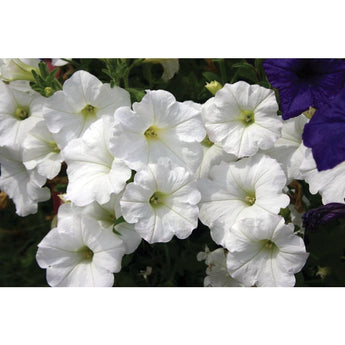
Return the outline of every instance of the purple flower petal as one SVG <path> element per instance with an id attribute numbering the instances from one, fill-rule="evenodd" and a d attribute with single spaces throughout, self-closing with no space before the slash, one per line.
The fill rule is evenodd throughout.
<path id="1" fill-rule="evenodd" d="M 335 97 L 345 83 L 345 61 L 334 59 L 266 59 L 263 65 L 269 81 L 273 87 L 277 88 L 279 92 L 282 114 L 282 118 L 285 120 L 299 115 L 311 106 L 317 109 Z"/>
<path id="2" fill-rule="evenodd" d="M 345 218 L 345 204 L 339 203 L 329 203 L 329 204 L 321 206 L 315 209 L 312 209 L 308 211 L 302 216 L 303 220 L 303 226 L 306 230 L 315 231 L 318 226 L 326 223 L 334 219 L 341 218 Z"/>
<path id="3" fill-rule="evenodd" d="M 312 152 L 319 171 L 333 168 L 334 167 L 345 160 L 345 87 L 332 101 L 331 105 L 326 105 L 317 110 L 309 123 L 305 125 L 303 136 L 303 142 L 305 146 L 312 148 Z"/>

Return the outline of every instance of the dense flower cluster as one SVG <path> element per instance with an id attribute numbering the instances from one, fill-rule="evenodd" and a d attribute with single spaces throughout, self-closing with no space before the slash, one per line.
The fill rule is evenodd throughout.
<path id="1" fill-rule="evenodd" d="M 67 166 L 68 186 L 57 215 L 57 223 L 38 245 L 37 260 L 40 267 L 47 270 L 47 281 L 52 286 L 113 286 L 115 273 L 120 271 L 122 256 L 135 252 L 142 239 L 149 243 L 168 242 L 174 237 L 186 240 L 198 226 L 198 220 L 209 227 L 211 236 L 218 248 L 211 252 L 207 248 L 198 255 L 198 260 L 205 260 L 207 267 L 204 286 L 295 286 L 295 273 L 302 269 L 308 257 L 303 240 L 302 210 L 297 210 L 288 194 L 293 180 L 306 180 L 313 194 L 320 193 L 323 203 L 344 203 L 345 189 L 343 178 L 345 172 L 342 127 L 337 131 L 339 147 L 332 145 L 327 159 L 318 145 L 323 139 L 324 128 L 338 121 L 344 123 L 343 94 L 334 96 L 345 80 L 345 68 L 341 62 L 328 61 L 326 67 L 320 62 L 313 62 L 306 76 L 310 84 L 302 80 L 300 61 L 267 60 L 264 65 L 273 86 L 280 89 L 282 116 L 278 115 L 279 106 L 273 90 L 243 81 L 225 84 L 203 105 L 191 101 L 179 102 L 170 92 L 163 90 L 147 90 L 141 100 L 132 104 L 127 89 L 101 82 L 97 77 L 84 70 L 77 71 L 64 82 L 62 88 L 47 98 L 30 88 L 32 70 L 38 71 L 38 61 L 11 59 L 1 61 L 0 102 L 0 161 L 1 165 L 0 188 L 14 200 L 17 215 L 24 216 L 37 212 L 37 204 L 50 198 L 47 182 L 57 177 L 63 164 Z M 318 108 L 311 120 L 303 114 L 310 106 Z M 282 216 L 281 209 L 290 209 L 290 222 Z M 326 96 L 327 100 L 327 109 L 320 107 Z M 310 75 L 322 71 L 320 78 Z"/>

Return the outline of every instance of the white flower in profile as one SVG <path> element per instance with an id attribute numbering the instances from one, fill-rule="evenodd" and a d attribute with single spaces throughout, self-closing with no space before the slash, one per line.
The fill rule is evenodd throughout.
<path id="1" fill-rule="evenodd" d="M 210 140 L 208 132 L 206 130 L 206 135 L 201 143 L 203 150 L 203 158 L 199 167 L 195 174 L 197 178 L 208 177 L 209 172 L 212 167 L 219 164 L 222 161 L 229 162 L 237 160 L 237 157 L 224 151 L 224 150 L 220 144 L 216 144 Z M 209 105 L 214 101 L 210 98 L 204 105 L 200 105 L 194 102 L 194 107 L 198 106 L 198 109 L 201 111 L 203 107 Z M 201 112 L 203 124 L 205 122 L 205 112 Z"/>
<path id="2" fill-rule="evenodd" d="M 38 65 L 40 61 L 39 59 L 20 59 L 16 58 L 14 59 L 0 59 L 0 78 L 6 81 L 23 80 L 35 80 L 32 73 L 32 69 L 39 73 Z"/>
<path id="3" fill-rule="evenodd" d="M 262 154 L 257 154 L 255 156 L 228 163 L 222 162 L 217 166 L 213 167 L 210 172 L 210 178 L 201 178 L 198 183 L 199 189 L 202 196 L 200 204 L 200 220 L 211 229 L 211 236 L 216 243 L 224 246 L 226 239 L 233 224 L 241 218 L 256 216 L 262 213 L 267 213 L 278 214 L 281 208 L 285 208 L 289 204 L 290 200 L 288 196 L 282 192 L 286 182 L 286 178 L 284 173 L 278 162 L 271 158 Z"/>
<path id="4" fill-rule="evenodd" d="M 46 183 L 46 178 L 42 176 L 35 170 L 27 170 L 22 161 L 22 150 L 18 143 L 17 145 L 9 147 L 0 147 L 0 162 L 1 166 L 0 189 L 7 193 L 8 195 L 14 202 L 16 207 L 16 213 L 20 216 L 26 216 L 37 212 L 38 202 L 47 201 L 50 197 L 50 190 L 46 187 L 41 188 Z"/>
<path id="5" fill-rule="evenodd" d="M 94 76 L 85 71 L 76 71 L 63 85 L 63 90 L 56 92 L 46 100 L 43 110 L 43 115 L 47 122 L 47 126 L 52 133 L 56 135 L 56 139 L 61 148 L 64 148 L 72 139 L 80 137 L 90 125 L 98 119 L 104 116 L 113 116 L 114 112 L 119 106 L 130 106 L 130 97 L 128 91 L 116 86 L 112 89 L 109 84 L 104 84 Z"/>
<path id="6" fill-rule="evenodd" d="M 68 217 L 77 217 L 75 216 L 91 218 L 97 221 L 101 227 L 112 233 L 114 227 L 115 231 L 114 235 L 119 237 L 123 242 L 125 254 L 129 254 L 135 251 L 141 242 L 141 238 L 135 230 L 133 224 L 129 224 L 125 221 L 117 223 L 122 216 L 119 203 L 121 195 L 111 195 L 110 202 L 101 205 L 95 202 L 83 207 L 79 207 L 72 203 L 66 203 L 60 206 L 58 213 L 58 221 Z"/>
<path id="7" fill-rule="evenodd" d="M 14 86 L 5 84 L 4 82 L 0 81 L 0 145 L 14 145 L 22 142 L 25 138 L 29 130 L 33 128 L 37 122 L 43 120 L 42 113 L 42 103 L 44 99 L 41 95 L 31 89 L 28 85 L 20 84 L 20 88 L 15 82 Z"/>
<path id="8" fill-rule="evenodd" d="M 63 149 L 62 154 L 64 159 L 68 166 L 67 171 L 69 182 L 67 188 L 66 198 L 70 200 L 78 206 L 84 206 L 94 201 L 103 204 L 109 202 L 111 194 L 118 194 L 124 189 L 126 182 L 131 176 L 131 171 L 126 164 L 112 155 L 109 150 L 109 132 L 111 125 L 110 118 L 105 117 L 94 122 L 81 137 L 73 140 Z"/>
<path id="9" fill-rule="evenodd" d="M 145 62 L 150 62 L 156 64 L 158 63 L 162 65 L 163 69 L 163 73 L 161 77 L 165 82 L 166 82 L 174 77 L 173 76 L 179 71 L 179 61 L 178 59 L 160 58 L 152 58 L 148 59 L 145 59 Z"/>
<path id="10" fill-rule="evenodd" d="M 200 194 L 196 187 L 196 183 L 193 176 L 185 169 L 181 167 L 173 167 L 169 164 L 149 164 L 148 167 L 136 173 L 133 183 L 128 184 L 120 201 L 121 209 L 124 219 L 129 223 L 134 223 L 135 229 L 148 243 L 165 242 L 170 241 L 175 234 L 180 239 L 186 239 L 197 226 L 199 209 L 197 205 L 200 200 Z"/>
<path id="11" fill-rule="evenodd" d="M 114 283 L 114 273 L 121 271 L 121 261 L 125 251 L 122 240 L 111 232 L 106 229 L 101 228 L 98 222 L 91 218 L 70 216 L 58 219 L 58 226 L 50 231 L 38 245 L 38 250 L 36 255 L 36 259 L 40 267 L 47 270 L 47 280 L 48 284 L 54 287 L 58 286 L 89 287 L 111 287 Z"/>
<path id="12" fill-rule="evenodd" d="M 201 120 L 200 113 L 194 106 L 177 102 L 172 94 L 163 90 L 152 91 L 148 90 L 140 103 L 133 103 L 133 111 L 128 107 L 119 108 L 114 115 L 115 119 L 115 123 L 111 140 L 111 150 L 115 156 L 125 161 L 130 168 L 134 170 L 139 170 L 151 163 L 157 163 L 162 159 L 170 159 L 174 164 L 185 167 L 194 172 L 198 167 L 202 159 L 202 148 L 200 143 L 205 136 L 205 130 Z"/>
<path id="13" fill-rule="evenodd" d="M 287 175 L 288 183 L 295 179 L 303 179 L 303 175 L 300 168 L 302 163 L 305 158 L 305 147 L 302 140 L 302 136 L 305 124 L 309 122 L 309 118 L 302 114 L 298 116 L 284 121 L 282 129 L 282 135 L 274 144 L 272 148 L 264 152 L 279 162 Z"/>
<path id="14" fill-rule="evenodd" d="M 244 285 L 231 277 L 227 269 L 226 262 L 226 256 L 227 254 L 224 248 L 218 248 L 211 252 L 206 245 L 205 252 L 199 252 L 197 256 L 197 260 L 200 261 L 205 260 L 206 265 L 208 265 L 206 272 L 207 275 L 204 280 L 204 287 L 240 287 Z"/>
<path id="15" fill-rule="evenodd" d="M 322 200 L 323 205 L 333 202 L 345 203 L 345 183 L 344 179 L 345 173 L 345 162 L 340 163 L 333 168 L 328 170 L 318 171 L 317 167 L 310 148 L 305 148 L 305 158 L 301 165 L 301 169 L 303 176 L 305 180 L 309 185 L 309 189 L 312 194 L 320 193 Z"/>
<path id="16" fill-rule="evenodd" d="M 221 145 L 215 144 L 210 141 L 208 136 L 201 142 L 203 149 L 203 158 L 201 163 L 195 175 L 197 178 L 208 177 L 211 168 L 216 165 L 220 164 L 221 161 L 230 162 L 237 160 L 237 157 L 224 151 Z"/>
<path id="17" fill-rule="evenodd" d="M 223 88 L 218 91 L 215 96 L 205 103 L 202 110 L 206 128 L 212 142 L 222 145 L 223 149 L 227 152 L 235 155 L 239 158 L 246 156 L 253 156 L 259 149 L 266 150 L 273 146 L 274 142 L 281 136 L 282 120 L 277 114 L 278 106 L 275 96 L 274 91 L 257 85 L 250 85 L 242 80 L 234 84 L 225 84 Z"/>
<path id="18" fill-rule="evenodd" d="M 299 272 L 305 264 L 308 257 L 303 240 L 292 232 L 294 228 L 293 224 L 285 224 L 283 217 L 266 213 L 257 218 L 250 218 L 242 219 L 233 226 L 227 240 L 226 247 L 229 251 L 227 255 L 227 265 L 230 275 L 244 284 L 248 286 L 282 286 L 289 287 L 295 285 L 295 278 L 294 274 Z"/>
<path id="19" fill-rule="evenodd" d="M 44 120 L 42 120 L 36 124 L 34 128 L 29 131 L 23 143 L 23 163 L 27 169 L 33 169 L 37 168 L 39 174 L 49 179 L 52 179 L 57 176 L 61 168 L 61 164 L 63 160 L 60 153 L 60 149 L 57 144 L 53 136 L 49 131 Z"/>

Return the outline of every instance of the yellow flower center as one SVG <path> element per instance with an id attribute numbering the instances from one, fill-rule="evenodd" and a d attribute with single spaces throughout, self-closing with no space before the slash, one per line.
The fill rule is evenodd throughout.
<path id="1" fill-rule="evenodd" d="M 18 106 L 16 110 L 15 115 L 19 120 L 23 120 L 29 117 L 30 116 L 30 112 L 28 107 L 22 106 Z"/>
<path id="2" fill-rule="evenodd" d="M 249 206 L 250 204 L 250 206 L 254 204 L 256 200 L 255 195 L 248 195 L 245 197 L 245 201 Z"/>
<path id="3" fill-rule="evenodd" d="M 166 196 L 165 194 L 157 191 L 150 197 L 149 202 L 152 207 L 156 208 L 162 206 L 164 203 Z"/>
<path id="4" fill-rule="evenodd" d="M 207 134 L 206 136 L 202 142 L 201 143 L 202 145 L 209 148 L 210 147 L 214 145 L 214 144 L 209 138 Z"/>
<path id="5" fill-rule="evenodd" d="M 145 137 L 148 139 L 156 139 L 158 136 L 158 129 L 154 126 L 150 126 L 144 133 Z"/>
<path id="6" fill-rule="evenodd" d="M 253 111 L 243 110 L 241 113 L 240 120 L 247 126 L 248 126 L 255 122 L 254 113 Z"/>
<path id="7" fill-rule="evenodd" d="M 84 261 L 92 261 L 94 253 L 93 252 L 89 247 L 85 246 L 83 247 L 79 250 L 79 254 L 80 253 L 83 260 Z"/>
<path id="8" fill-rule="evenodd" d="M 270 249 L 274 248 L 276 245 L 271 240 L 267 240 L 265 243 L 265 248 Z"/>
<path id="9" fill-rule="evenodd" d="M 87 104 L 81 111 L 81 112 L 84 116 L 85 117 L 94 117 L 96 114 L 97 108 L 89 104 Z"/>
<path id="10" fill-rule="evenodd" d="M 52 142 L 54 141 L 50 142 L 49 141 L 49 145 L 51 149 L 51 152 L 58 153 L 60 153 L 60 150 L 56 143 L 57 142 Z"/>

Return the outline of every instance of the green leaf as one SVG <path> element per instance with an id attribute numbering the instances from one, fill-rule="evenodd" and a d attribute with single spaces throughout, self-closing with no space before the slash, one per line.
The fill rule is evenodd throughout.
<path id="1" fill-rule="evenodd" d="M 219 82 L 220 82 L 220 78 L 221 79 L 219 75 L 213 72 L 207 71 L 202 73 L 203 77 L 207 80 L 206 81 L 210 82 L 215 80 Z"/>
<path id="2" fill-rule="evenodd" d="M 39 74 L 34 70 L 32 70 L 32 74 L 35 80 L 30 83 L 31 88 L 39 93 L 45 97 L 49 97 L 57 91 L 62 89 L 60 82 L 56 78 L 56 76 L 58 69 L 54 69 L 54 70 L 50 72 L 47 65 L 42 60 L 39 64 Z"/>
<path id="3" fill-rule="evenodd" d="M 256 83 L 258 80 L 257 72 L 256 71 L 255 67 L 250 64 L 246 62 L 242 63 L 237 63 L 233 65 L 233 68 L 237 69 L 236 73 L 238 78 L 240 79 L 244 79 L 250 82 Z"/>
<path id="4" fill-rule="evenodd" d="M 132 103 L 135 102 L 140 102 L 144 96 L 145 95 L 145 91 L 143 90 L 132 88 L 127 88 L 127 90 L 130 94 Z"/>

